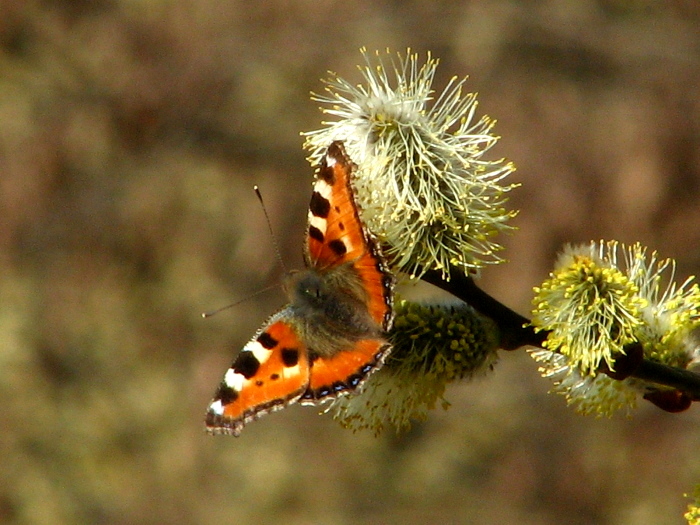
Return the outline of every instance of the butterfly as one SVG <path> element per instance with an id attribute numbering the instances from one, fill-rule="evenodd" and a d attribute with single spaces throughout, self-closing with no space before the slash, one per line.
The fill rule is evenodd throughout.
<path id="1" fill-rule="evenodd" d="M 314 405 L 357 390 L 372 372 L 381 367 L 391 348 L 386 336 L 393 323 L 393 296 L 394 280 L 377 240 L 366 228 L 360 217 L 353 187 L 353 176 L 356 168 L 346 153 L 342 142 L 336 140 L 328 148 L 319 166 L 309 207 L 304 249 L 306 270 L 289 273 L 284 281 L 290 303 L 269 318 L 242 350 L 224 376 L 207 410 L 205 421 L 208 433 L 238 435 L 246 424 L 266 414 L 296 403 Z"/>

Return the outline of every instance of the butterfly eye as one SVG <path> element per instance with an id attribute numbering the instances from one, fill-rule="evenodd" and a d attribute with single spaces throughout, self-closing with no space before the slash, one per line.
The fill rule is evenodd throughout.
<path id="1" fill-rule="evenodd" d="M 309 286 L 305 291 L 306 294 L 310 297 L 318 299 L 321 297 L 321 291 L 320 287 L 316 286 Z"/>
<path id="2" fill-rule="evenodd" d="M 298 280 L 293 288 L 299 298 L 317 305 L 321 303 L 327 294 L 326 287 L 322 281 L 321 277 L 311 272 L 300 275 L 300 279 Z"/>
<path id="3" fill-rule="evenodd" d="M 322 294 L 320 285 L 315 280 L 307 279 L 301 282 L 298 289 L 302 295 L 308 299 L 314 300 L 320 298 Z"/>

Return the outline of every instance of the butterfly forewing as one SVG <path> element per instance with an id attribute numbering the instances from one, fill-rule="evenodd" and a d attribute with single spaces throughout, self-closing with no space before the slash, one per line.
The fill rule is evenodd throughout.
<path id="1" fill-rule="evenodd" d="M 385 331 L 390 329 L 393 318 L 393 290 L 394 280 L 383 258 L 379 244 L 372 234 L 364 228 L 355 200 L 352 179 L 356 167 L 348 157 L 341 142 L 334 142 L 329 148 L 319 169 L 308 213 L 309 221 L 307 240 L 307 258 L 310 266 L 321 269 L 351 262 L 361 278 L 368 297 L 368 308 L 372 317 Z"/>
<path id="2" fill-rule="evenodd" d="M 214 433 L 229 433 L 238 435 L 245 424 L 271 411 L 277 410 L 297 400 L 308 388 L 309 376 L 309 365 L 306 350 L 292 325 L 283 320 L 285 310 L 272 317 L 269 325 L 265 326 L 256 337 L 245 346 L 227 372 L 216 393 L 207 413 L 206 422 L 208 429 Z"/>

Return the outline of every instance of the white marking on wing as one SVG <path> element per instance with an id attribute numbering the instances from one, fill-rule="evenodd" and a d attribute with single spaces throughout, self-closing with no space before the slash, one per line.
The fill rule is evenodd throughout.
<path id="1" fill-rule="evenodd" d="M 224 383 L 235 391 L 238 392 L 242 391 L 243 386 L 246 381 L 245 377 L 241 374 L 236 372 L 231 368 L 229 368 L 224 377 Z"/>
<path id="2" fill-rule="evenodd" d="M 351 252 L 354 248 L 354 246 L 349 235 L 344 235 L 341 239 L 343 243 L 344 243 L 346 248 L 346 252 Z"/>
<path id="3" fill-rule="evenodd" d="M 332 194 L 332 186 L 328 184 L 324 179 L 318 179 L 314 186 L 314 191 L 318 192 L 323 197 L 330 201 Z"/>
<path id="4" fill-rule="evenodd" d="M 223 415 L 224 409 L 222 402 L 220 400 L 216 400 L 210 404 L 209 410 L 215 414 L 219 416 Z"/>
<path id="5" fill-rule="evenodd" d="M 283 375 L 286 377 L 291 377 L 296 376 L 300 374 L 300 367 L 298 364 L 292 367 L 285 367 L 283 371 Z"/>
<path id="6" fill-rule="evenodd" d="M 327 228 L 327 220 L 323 218 L 314 215 L 310 211 L 308 214 L 308 220 L 310 225 L 315 227 L 325 235 Z"/>
<path id="7" fill-rule="evenodd" d="M 243 349 L 243 351 L 247 351 L 251 352 L 258 361 L 261 364 L 265 363 L 269 358 L 273 350 L 269 350 L 263 347 L 256 339 L 247 343 Z"/>

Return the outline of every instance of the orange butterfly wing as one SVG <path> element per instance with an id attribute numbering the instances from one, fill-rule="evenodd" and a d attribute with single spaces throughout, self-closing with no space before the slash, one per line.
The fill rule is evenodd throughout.
<path id="1" fill-rule="evenodd" d="M 330 357 L 320 357 L 311 361 L 311 369 L 309 387 L 300 399 L 300 404 L 317 404 L 325 400 L 356 390 L 370 374 L 382 365 L 390 350 L 390 346 L 384 339 L 362 339 L 346 351 L 342 351 Z"/>
<path id="2" fill-rule="evenodd" d="M 320 167 L 312 196 L 308 214 L 307 245 L 306 257 L 308 266 L 322 270 L 338 266 L 350 261 L 361 278 L 368 297 L 368 309 L 373 319 L 386 331 L 390 329 L 393 318 L 393 291 L 394 279 L 382 255 L 379 244 L 375 237 L 363 227 L 355 201 L 351 178 L 356 167 L 346 154 L 342 142 L 336 141 L 331 144 Z"/>
<path id="3" fill-rule="evenodd" d="M 243 349 L 225 375 L 206 414 L 205 422 L 210 433 L 239 435 L 244 425 L 270 412 L 278 410 L 297 400 L 307 389 L 309 381 L 309 363 L 306 349 L 294 330 L 293 326 L 284 320 L 288 315 L 285 309 L 272 316 L 269 322 Z"/>

